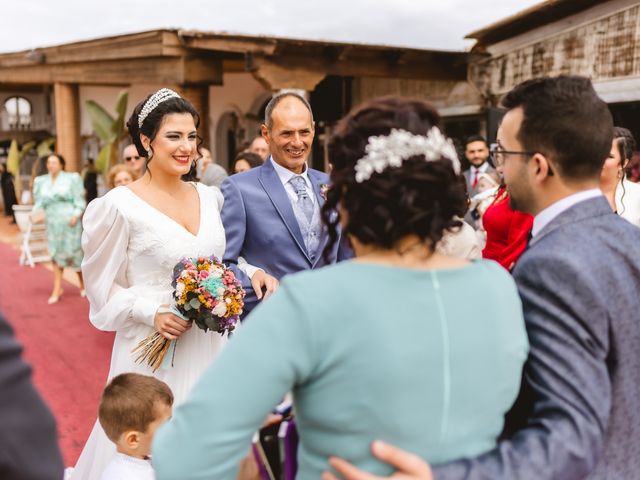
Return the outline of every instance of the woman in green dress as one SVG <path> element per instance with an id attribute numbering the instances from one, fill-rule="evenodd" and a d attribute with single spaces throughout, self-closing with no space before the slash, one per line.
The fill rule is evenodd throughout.
<path id="1" fill-rule="evenodd" d="M 326 253 L 337 239 L 338 221 L 352 244 L 356 259 L 284 277 L 279 290 L 252 312 L 221 355 L 202 376 L 187 401 L 175 410 L 173 418 L 158 430 L 151 451 L 157 480 L 235 479 L 239 460 L 248 451 L 252 436 L 272 408 L 291 390 L 300 437 L 297 480 L 317 480 L 329 467 L 328 458 L 338 454 L 357 467 L 375 475 L 390 475 L 391 468 L 373 457 L 368 447 L 374 439 L 383 439 L 434 463 L 481 454 L 495 447 L 505 416 L 517 396 L 528 346 L 521 305 L 513 278 L 494 261 L 466 261 L 440 254 L 436 248 L 444 233 L 458 227 L 467 205 L 459 177 L 460 168 L 454 146 L 440 131 L 440 117 L 432 106 L 417 100 L 386 98 L 366 103 L 338 124 L 329 143 L 332 184 L 322 210 L 329 237 Z M 290 135 L 290 151 L 300 151 L 298 131 Z"/>
<path id="2" fill-rule="evenodd" d="M 50 304 L 57 303 L 62 295 L 62 277 L 64 268 L 70 268 L 77 272 L 82 296 L 84 295 L 84 286 L 80 269 L 83 255 L 81 245 L 81 216 L 86 206 L 84 189 L 82 180 L 78 173 L 64 172 L 65 160 L 61 155 L 53 154 L 48 156 L 46 163 L 48 174 L 36 177 L 34 181 L 34 211 L 44 210 L 47 229 L 47 238 L 49 253 L 52 259 L 54 276 L 53 290 L 48 302 Z"/>

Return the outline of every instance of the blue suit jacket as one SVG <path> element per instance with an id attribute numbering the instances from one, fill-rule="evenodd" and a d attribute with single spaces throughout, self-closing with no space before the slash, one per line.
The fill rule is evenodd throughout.
<path id="1" fill-rule="evenodd" d="M 248 313 L 258 302 L 248 277 L 233 266 L 241 255 L 250 264 L 263 269 L 280 280 L 284 275 L 300 271 L 322 267 L 326 264 L 322 254 L 329 238 L 325 229 L 323 229 L 318 252 L 307 252 L 302 234 L 296 219 L 291 202 L 272 164 L 270 158 L 261 166 L 242 173 L 230 176 L 223 182 L 221 189 L 225 200 L 221 214 L 226 236 L 225 263 L 231 265 L 247 292 L 244 312 Z M 309 168 L 308 175 L 320 206 L 325 202 L 321 192 L 321 186 L 329 182 L 328 174 Z M 343 238 L 332 249 L 330 257 L 331 263 L 349 258 L 353 255 Z"/>
<path id="2" fill-rule="evenodd" d="M 523 388 L 508 421 L 515 432 L 495 449 L 478 458 L 463 460 L 434 469 L 435 479 L 504 479 L 613 480 L 637 478 L 640 474 L 640 324 L 640 229 L 614 214 L 604 196 L 580 202 L 557 216 L 532 239 L 530 246 L 517 263 L 513 273 L 521 296 L 530 344 L 530 354 L 525 366 Z"/>

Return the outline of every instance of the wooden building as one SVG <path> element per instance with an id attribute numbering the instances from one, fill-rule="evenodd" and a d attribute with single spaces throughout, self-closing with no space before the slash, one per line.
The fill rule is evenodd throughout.
<path id="1" fill-rule="evenodd" d="M 478 113 L 480 98 L 467 81 L 467 53 L 434 51 L 384 46 L 222 34 L 179 30 L 155 30 L 0 55 L 0 110 L 5 107 L 0 118 L 0 141 L 15 138 L 21 142 L 50 135 L 57 137 L 56 149 L 66 157 L 70 168 L 78 170 L 88 158 L 97 155 L 98 145 L 83 105 L 89 98 L 111 109 L 120 90 L 127 89 L 129 93 L 128 114 L 148 93 L 165 86 L 175 89 L 191 101 L 201 114 L 202 126 L 200 133 L 220 164 L 227 168 L 240 145 L 257 135 L 266 104 L 273 92 L 287 88 L 301 89 L 310 99 L 316 122 L 316 138 L 313 155 L 314 166 L 323 168 L 325 163 L 324 144 L 332 125 L 357 103 L 378 95 L 399 94 L 418 96 L 433 101 L 451 121 Z"/>
<path id="2" fill-rule="evenodd" d="M 490 136 L 494 135 L 500 114 L 493 114 L 501 96 L 523 80 L 548 75 L 572 74 L 590 77 L 598 93 L 610 106 L 616 124 L 630 128 L 640 140 L 640 48 L 640 2 L 629 0 L 548 0 L 519 13 L 466 36 L 477 41 L 470 53 L 468 79 L 480 94 L 484 107 L 488 113 Z"/>

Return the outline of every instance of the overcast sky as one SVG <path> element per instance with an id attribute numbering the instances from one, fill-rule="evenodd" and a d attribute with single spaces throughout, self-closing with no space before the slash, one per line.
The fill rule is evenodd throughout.
<path id="1" fill-rule="evenodd" d="M 488 3 L 469 0 L 323 0 L 316 1 L 278 0 L 110 0 L 99 2 L 88 0 L 0 0 L 3 22 L 0 28 L 0 52 L 17 51 L 101 37 L 161 28 L 177 28 L 292 37 L 406 46 L 429 49 L 462 50 L 469 48 L 473 42 L 463 40 L 464 35 L 541 2 L 537 0 L 492 0 Z"/>

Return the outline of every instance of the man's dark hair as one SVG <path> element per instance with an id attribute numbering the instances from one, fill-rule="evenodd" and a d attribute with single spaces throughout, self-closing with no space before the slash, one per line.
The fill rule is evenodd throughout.
<path id="1" fill-rule="evenodd" d="M 613 136 L 613 120 L 607 105 L 597 94 L 588 78 L 577 76 L 559 76 L 554 78 L 546 77 L 529 80 L 518 85 L 506 95 L 502 101 L 503 106 L 508 109 L 522 108 L 524 116 L 517 137 L 525 151 L 540 153 L 551 159 L 563 178 L 577 180 L 592 179 L 599 176 L 604 162 L 610 152 Z"/>
<path id="2" fill-rule="evenodd" d="M 477 134 L 476 135 L 472 135 L 466 138 L 464 145 L 466 151 L 466 147 L 471 143 L 480 141 L 484 143 L 487 147 L 488 149 L 488 144 L 486 139 L 482 136 Z"/>

